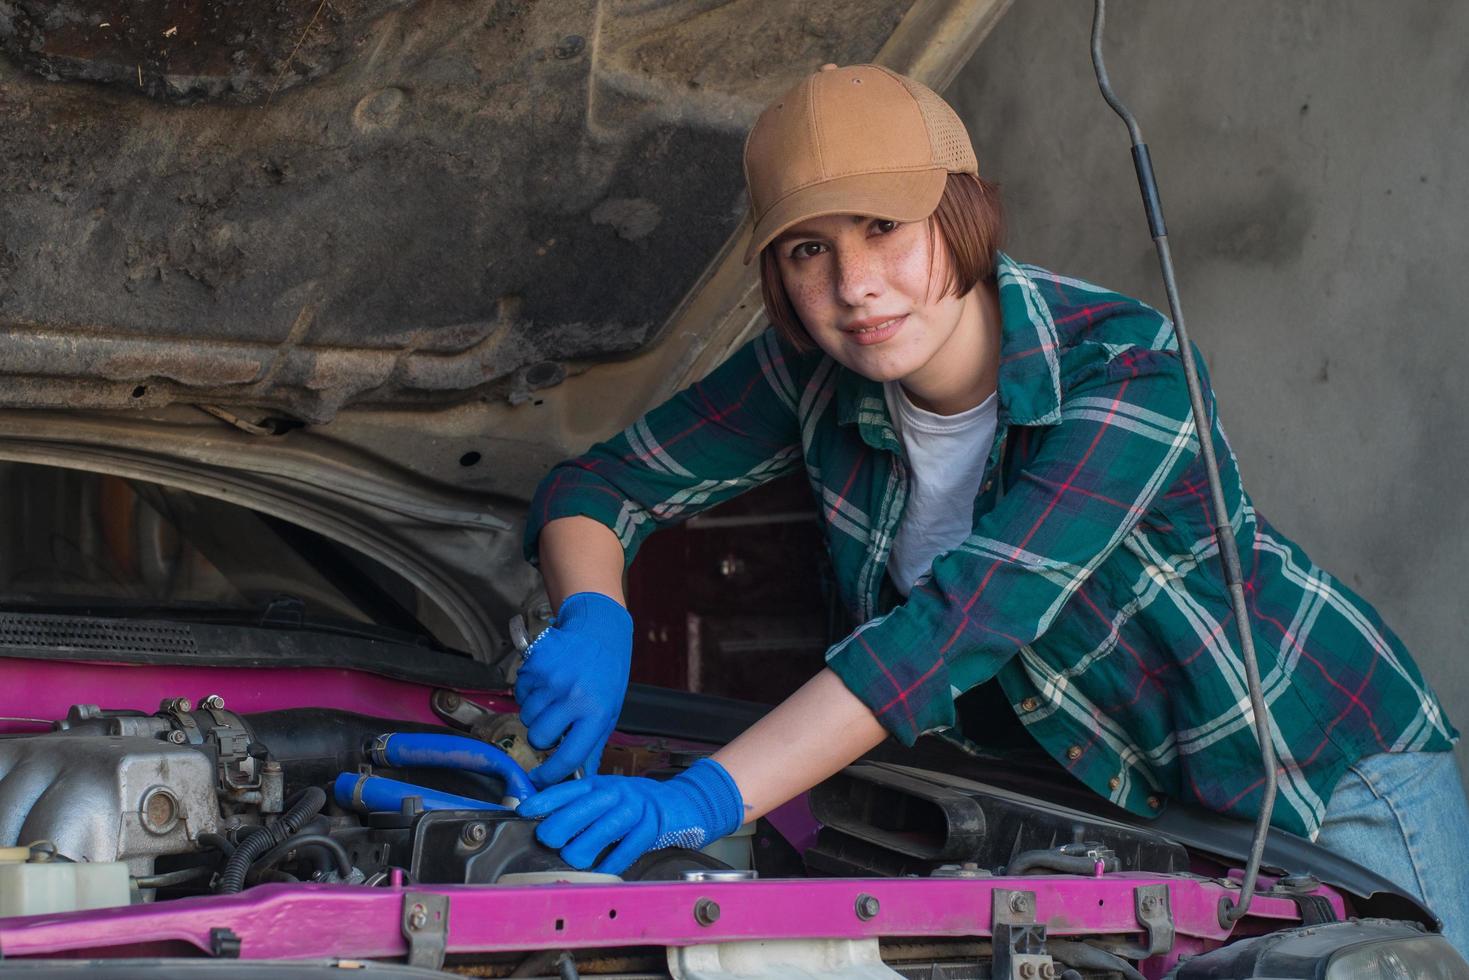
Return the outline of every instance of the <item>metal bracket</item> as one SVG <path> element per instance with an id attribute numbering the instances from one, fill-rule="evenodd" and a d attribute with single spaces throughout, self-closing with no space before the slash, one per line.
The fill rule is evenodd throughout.
<path id="1" fill-rule="evenodd" d="M 407 961 L 409 966 L 436 970 L 442 967 L 446 955 L 449 914 L 449 896 L 410 891 L 404 893 L 401 922 L 402 932 L 408 943 Z"/>
<path id="2" fill-rule="evenodd" d="M 1134 888 L 1135 913 L 1146 937 L 1146 945 L 1140 946 L 1124 943 L 1109 943 L 1096 941 L 1092 944 L 1106 951 L 1131 960 L 1140 960 L 1166 953 L 1173 948 L 1176 931 L 1171 909 L 1168 887 L 1166 882 Z"/>
<path id="3" fill-rule="evenodd" d="M 1036 897 L 1034 892 L 996 888 L 992 892 L 992 914 L 993 962 L 990 975 L 997 980 L 1024 980 L 1042 975 L 1044 969 L 1053 963 L 1046 949 L 1046 926 L 1036 923 Z"/>
<path id="4" fill-rule="evenodd" d="M 1168 952 L 1173 948 L 1175 936 L 1175 926 L 1171 910 L 1169 890 L 1166 883 L 1138 887 L 1133 891 L 1137 918 L 1143 926 L 1147 937 L 1146 951 L 1142 959 Z"/>

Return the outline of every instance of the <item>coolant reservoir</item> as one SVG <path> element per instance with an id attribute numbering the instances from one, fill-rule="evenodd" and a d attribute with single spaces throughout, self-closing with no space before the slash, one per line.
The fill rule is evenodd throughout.
<path id="1" fill-rule="evenodd" d="M 122 862 L 101 862 L 97 863 L 31 860 L 32 852 L 27 848 L 0 848 L 0 918 L 110 907 L 130 904 L 130 888 L 128 866 Z"/>
<path id="2" fill-rule="evenodd" d="M 703 853 L 727 864 L 732 868 L 742 870 L 754 869 L 753 841 L 756 825 L 753 821 L 743 825 L 731 834 L 717 840 L 701 849 Z"/>

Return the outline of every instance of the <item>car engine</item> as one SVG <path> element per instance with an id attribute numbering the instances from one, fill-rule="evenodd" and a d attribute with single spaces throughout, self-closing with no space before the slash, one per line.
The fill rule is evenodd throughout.
<path id="1" fill-rule="evenodd" d="M 540 761 L 516 714 L 493 711 L 442 688 L 430 702 L 444 725 L 396 721 L 333 709 L 301 708 L 246 714 L 230 711 L 219 696 L 166 699 L 155 713 L 74 704 L 49 732 L 0 736 L 0 848 L 22 848 L 10 861 L 68 863 L 75 869 L 108 865 L 130 899 L 111 891 L 109 901 L 150 901 L 208 893 L 232 893 L 265 882 L 488 884 L 583 878 L 534 837 L 535 824 L 513 808 L 534 790 L 525 773 Z M 650 852 L 620 876 L 625 880 L 669 880 L 712 874 L 907 876 L 1092 872 L 1095 867 L 1175 873 L 1189 868 L 1184 848 L 1154 832 L 936 771 L 869 762 L 856 764 L 812 790 L 808 801 L 820 832 L 799 855 L 761 820 L 754 854 L 670 849 Z M 656 741 L 647 746 L 614 746 L 603 760 L 616 770 L 659 778 L 691 764 L 702 753 L 670 750 Z"/>
<path id="2" fill-rule="evenodd" d="M 427 883 L 493 883 L 517 875 L 575 872 L 534 838 L 534 825 L 500 802 L 531 791 L 523 770 L 539 761 L 515 715 L 493 714 L 442 690 L 435 702 L 447 719 L 461 718 L 474 737 L 447 727 L 400 722 L 328 709 L 296 709 L 245 715 L 229 711 L 220 697 L 167 700 L 152 714 L 77 704 L 48 733 L 0 737 L 0 847 L 23 847 L 42 860 L 125 864 L 142 901 L 213 891 L 231 892 L 264 881 L 380 882 L 390 879 Z M 677 879 L 684 871 L 729 867 L 699 852 L 676 850 L 652 854 L 623 876 L 632 879 Z M 494 772 L 473 771 L 487 757 Z"/>

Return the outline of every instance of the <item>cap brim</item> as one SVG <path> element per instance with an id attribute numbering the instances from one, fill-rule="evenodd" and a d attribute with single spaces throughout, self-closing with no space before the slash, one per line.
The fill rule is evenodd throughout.
<path id="1" fill-rule="evenodd" d="M 810 185 L 790 194 L 769 209 L 754 228 L 744 258 L 746 265 L 767 245 L 786 231 L 807 219 L 834 214 L 855 214 L 898 221 L 917 221 L 929 217 L 936 208 L 945 188 L 948 173 L 941 169 L 859 174 L 835 178 Z"/>

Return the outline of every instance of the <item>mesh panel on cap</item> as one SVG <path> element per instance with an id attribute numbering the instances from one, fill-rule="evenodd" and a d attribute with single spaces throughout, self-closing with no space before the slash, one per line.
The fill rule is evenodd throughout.
<path id="1" fill-rule="evenodd" d="M 954 111 L 944 100 L 928 88 L 905 77 L 898 76 L 915 100 L 929 133 L 936 163 L 950 172 L 962 172 L 977 173 L 977 163 L 967 132 Z"/>

